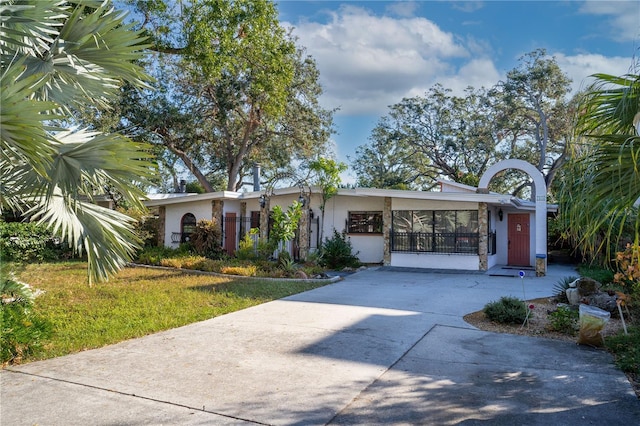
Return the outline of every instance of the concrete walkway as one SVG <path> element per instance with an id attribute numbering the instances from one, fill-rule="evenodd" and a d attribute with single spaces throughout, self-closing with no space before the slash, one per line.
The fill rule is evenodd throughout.
<path id="1" fill-rule="evenodd" d="M 333 424 L 495 424 L 513 425 L 639 424 L 640 404 L 625 376 L 613 366 L 611 357 L 605 352 L 564 342 L 482 332 L 463 322 L 462 315 L 481 309 L 487 302 L 506 295 L 522 297 L 524 283 L 526 299 L 549 296 L 556 281 L 575 272 L 565 267 L 551 267 L 546 278 L 495 277 L 478 274 L 455 274 L 376 270 L 371 269 L 348 276 L 345 280 L 318 289 L 195 324 L 95 350 L 10 368 L 1 372 L 0 425 L 120 425 Z"/>

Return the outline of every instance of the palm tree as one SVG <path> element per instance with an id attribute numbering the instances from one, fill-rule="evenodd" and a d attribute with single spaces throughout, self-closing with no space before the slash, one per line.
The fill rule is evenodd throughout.
<path id="1" fill-rule="evenodd" d="M 579 142 L 574 148 L 574 157 L 565 173 L 564 185 L 561 192 L 561 211 L 567 225 L 569 238 L 591 259 L 603 254 L 605 259 L 611 259 L 611 250 L 619 249 L 620 238 L 630 233 L 636 246 L 640 239 L 640 217 L 638 213 L 640 200 L 640 75 L 631 73 L 620 77 L 603 74 L 594 75 L 595 81 L 585 93 L 579 110 L 578 127 Z"/>
<path id="2" fill-rule="evenodd" d="M 0 87 L 0 177 L 0 208 L 17 210 L 34 220 L 47 224 L 51 230 L 58 233 L 78 252 L 86 252 L 89 263 L 89 282 L 104 279 L 121 268 L 132 256 L 139 243 L 133 231 L 133 218 L 93 203 L 95 195 L 103 193 L 105 186 L 116 190 L 130 206 L 141 206 L 142 191 L 135 186 L 152 176 L 153 168 L 145 145 L 137 144 L 119 134 L 103 134 L 85 129 L 66 128 L 62 123 L 73 122 L 73 111 L 79 107 L 101 109 L 117 96 L 124 81 L 136 87 L 144 87 L 148 77 L 135 62 L 143 57 L 144 38 L 124 23 L 124 14 L 113 9 L 109 1 L 81 0 L 70 1 L 46 0 L 0 0 L 0 46 L 1 64 Z"/>

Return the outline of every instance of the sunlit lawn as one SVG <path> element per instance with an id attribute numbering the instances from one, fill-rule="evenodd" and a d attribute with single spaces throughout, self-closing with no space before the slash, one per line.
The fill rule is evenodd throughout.
<path id="1" fill-rule="evenodd" d="M 324 284 L 318 282 L 253 280 L 185 274 L 178 271 L 159 270 L 143 268 L 126 268 L 108 282 L 88 287 L 86 263 L 61 263 L 57 264 L 30 264 L 20 273 L 20 280 L 46 292 L 36 299 L 36 310 L 52 324 L 53 336 L 45 342 L 44 351 L 25 361 L 49 358 L 98 347 L 207 319 L 311 289 Z"/>

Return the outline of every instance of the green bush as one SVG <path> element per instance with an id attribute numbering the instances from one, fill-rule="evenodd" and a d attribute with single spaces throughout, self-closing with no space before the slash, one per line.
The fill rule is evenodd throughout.
<path id="1" fill-rule="evenodd" d="M 239 247 L 235 254 L 236 258 L 243 260 L 254 260 L 258 258 L 257 248 L 255 246 L 254 240 L 251 233 L 246 233 L 239 243 Z"/>
<path id="2" fill-rule="evenodd" d="M 135 261 L 138 263 L 149 265 L 160 265 L 161 260 L 163 259 L 177 256 L 177 250 L 167 247 L 157 247 L 147 246 L 138 252 Z"/>
<path id="3" fill-rule="evenodd" d="M 190 242 L 196 254 L 212 259 L 220 259 L 223 255 L 223 250 L 221 246 L 222 240 L 222 232 L 220 227 L 216 221 L 203 219 L 203 220 L 198 221 L 193 232 L 190 236 Z"/>
<path id="4" fill-rule="evenodd" d="M 60 241 L 46 226 L 31 222 L 11 222 L 9 223 L 0 221 L 0 259 L 5 262 L 34 262 L 52 261 L 71 258 L 73 253 L 66 243 Z"/>
<path id="5" fill-rule="evenodd" d="M 360 262 L 356 255 L 352 254 L 352 245 L 344 233 L 338 233 L 334 228 L 334 232 L 332 238 L 326 239 L 321 248 L 320 263 L 322 265 L 332 269 L 341 269 L 345 267 L 356 267 L 360 265 Z"/>
<path id="6" fill-rule="evenodd" d="M 578 324 L 579 314 L 578 310 L 567 308 L 569 307 L 559 307 L 556 311 L 552 312 L 548 315 L 549 323 L 549 330 L 571 335 L 575 334 L 578 328 Z"/>
<path id="7" fill-rule="evenodd" d="M 16 281 L 13 276 L 2 271 L 2 277 L 0 277 L 0 363 L 17 363 L 25 356 L 36 353 L 42 346 L 42 341 L 51 335 L 51 325 L 33 311 L 33 294 L 27 286 Z"/>
<path id="8" fill-rule="evenodd" d="M 486 304 L 483 310 L 488 319 L 495 322 L 509 324 L 514 324 L 523 323 L 527 314 L 527 307 L 523 301 L 514 297 L 503 297 L 498 301 L 494 301 Z"/>
<path id="9" fill-rule="evenodd" d="M 640 377 L 640 327 L 628 327 L 628 336 L 621 333 L 615 336 L 605 338 L 605 345 L 614 355 L 616 365 L 624 372 L 632 374 L 636 377 Z"/>

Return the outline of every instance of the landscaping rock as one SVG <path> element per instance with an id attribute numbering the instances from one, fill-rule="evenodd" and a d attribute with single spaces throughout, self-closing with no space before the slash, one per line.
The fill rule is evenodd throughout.
<path id="1" fill-rule="evenodd" d="M 576 283 L 576 287 L 581 297 L 585 297 L 599 292 L 599 291 L 602 286 L 599 282 L 591 278 L 585 277 L 580 277 Z"/>
<path id="2" fill-rule="evenodd" d="M 615 296 L 611 296 L 607 293 L 603 292 L 599 292 L 583 298 L 583 301 L 587 304 L 601 309 L 610 312 L 610 313 L 617 312 L 617 305 Z"/>
<path id="3" fill-rule="evenodd" d="M 569 288 L 566 290 L 566 294 L 569 304 L 574 306 L 579 304 L 581 299 L 577 288 Z"/>

